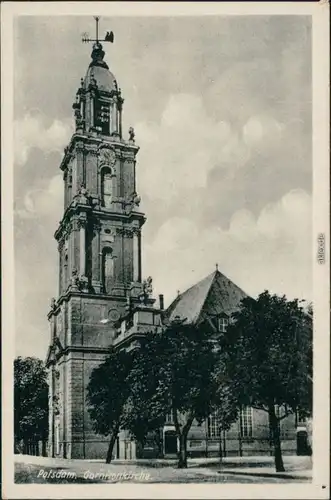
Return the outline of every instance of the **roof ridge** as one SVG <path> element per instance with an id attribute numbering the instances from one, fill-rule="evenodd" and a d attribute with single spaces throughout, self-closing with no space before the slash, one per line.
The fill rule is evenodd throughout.
<path id="1" fill-rule="evenodd" d="M 224 277 L 227 280 L 234 286 L 244 294 L 248 296 L 248 294 L 240 287 L 230 278 L 224 274 L 219 271 L 218 271 L 220 275 Z"/>
<path id="2" fill-rule="evenodd" d="M 211 281 L 204 299 L 200 309 L 200 311 L 197 318 L 197 322 L 198 322 L 203 311 L 204 307 L 211 292 L 212 287 L 216 279 L 218 273 L 221 274 L 217 268 L 211 275 L 208 275 L 208 277 L 213 275 Z"/>
<path id="3" fill-rule="evenodd" d="M 184 295 L 188 292 L 193 288 L 194 288 L 202 283 L 202 282 L 207 281 L 208 277 L 209 279 L 214 273 L 215 275 L 217 271 L 213 271 L 213 272 L 209 274 L 194 284 L 192 285 L 188 288 L 181 294 L 179 294 L 179 296 L 183 296 Z"/>

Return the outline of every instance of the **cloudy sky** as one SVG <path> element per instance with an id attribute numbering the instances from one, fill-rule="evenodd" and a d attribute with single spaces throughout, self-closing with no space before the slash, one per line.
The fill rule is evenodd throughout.
<path id="1" fill-rule="evenodd" d="M 167 305 L 181 291 L 213 271 L 217 262 L 220 270 L 253 297 L 265 289 L 279 294 L 311 300 L 312 296 L 311 243 L 311 196 L 312 192 L 311 127 L 311 19 L 307 16 L 207 16 L 203 17 L 121 18 L 102 18 L 100 29 L 104 32 L 111 29 L 115 32 L 115 44 L 106 47 L 106 60 L 116 76 L 124 98 L 124 130 L 134 126 L 140 151 L 138 157 L 138 186 L 147 220 L 144 227 L 143 274 L 153 276 L 155 293 L 164 293 Z M 15 234 L 16 350 L 19 355 L 36 355 L 44 358 L 49 340 L 49 327 L 46 317 L 51 297 L 57 294 L 57 247 L 53 235 L 62 214 L 63 187 L 59 167 L 63 152 L 72 132 L 72 101 L 89 64 L 91 47 L 81 43 L 81 32 L 88 31 L 93 34 L 94 22 L 92 17 L 22 17 L 15 22 L 15 100 L 14 104 L 15 132 Z"/>

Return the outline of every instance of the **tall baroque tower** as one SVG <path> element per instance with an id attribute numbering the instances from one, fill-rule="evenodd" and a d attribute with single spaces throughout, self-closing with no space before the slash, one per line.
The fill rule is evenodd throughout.
<path id="1" fill-rule="evenodd" d="M 129 130 L 128 140 L 124 140 L 122 134 L 122 118 L 123 98 L 115 78 L 104 60 L 104 52 L 101 44 L 98 40 L 93 46 L 89 67 L 78 91 L 73 106 L 75 118 L 75 131 L 65 151 L 60 167 L 63 173 L 64 185 L 64 214 L 55 233 L 59 256 L 59 281 L 58 298 L 52 300 L 48 317 L 51 327 L 51 338 L 47 361 L 50 377 L 49 455 L 76 458 L 91 458 L 104 456 L 107 445 L 103 438 L 93 433 L 86 407 L 86 389 L 92 369 L 103 361 L 116 335 L 116 325 L 125 312 L 129 296 L 132 304 L 137 303 L 142 292 L 141 273 L 141 229 L 145 221 L 145 215 L 139 211 L 139 198 L 136 191 L 136 156 L 139 149 L 135 143 L 133 128 Z"/>

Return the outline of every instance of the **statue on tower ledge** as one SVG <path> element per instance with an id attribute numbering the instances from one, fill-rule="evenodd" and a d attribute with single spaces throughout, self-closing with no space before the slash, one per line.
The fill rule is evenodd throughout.
<path id="1" fill-rule="evenodd" d="M 152 277 L 150 276 L 145 280 L 143 282 L 143 289 L 141 293 L 140 293 L 138 297 L 141 303 L 145 305 L 145 306 L 148 305 L 148 300 L 152 294 L 153 290 L 152 283 Z"/>
<path id="2" fill-rule="evenodd" d="M 84 183 L 82 183 L 80 187 L 78 192 L 75 197 L 75 201 L 81 204 L 82 204 L 86 205 L 90 203 L 90 196 L 89 192 L 86 188 Z"/>
<path id="3" fill-rule="evenodd" d="M 129 134 L 129 142 L 133 142 L 134 144 L 135 140 L 135 135 L 134 128 L 132 127 L 130 127 L 128 132 Z"/>

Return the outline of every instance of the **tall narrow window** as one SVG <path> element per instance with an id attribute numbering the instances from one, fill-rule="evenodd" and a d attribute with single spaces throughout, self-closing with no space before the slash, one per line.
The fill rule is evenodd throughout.
<path id="1" fill-rule="evenodd" d="M 172 423 L 174 422 L 173 415 L 173 410 L 169 411 L 171 412 L 166 413 L 165 419 L 165 423 Z"/>
<path id="2" fill-rule="evenodd" d="M 60 426 L 58 421 L 56 421 L 55 426 L 55 454 L 58 455 L 60 454 Z"/>
<path id="3" fill-rule="evenodd" d="M 215 438 L 220 436 L 220 423 L 218 413 L 217 411 L 208 417 L 208 437 L 211 438 Z"/>
<path id="4" fill-rule="evenodd" d="M 102 196 L 102 202 L 103 206 L 107 208 L 111 208 L 112 194 L 112 183 L 113 185 L 112 174 L 111 169 L 107 168 L 103 168 L 105 169 L 102 169 L 101 184 Z"/>
<path id="5" fill-rule="evenodd" d="M 240 432 L 241 430 L 241 436 L 244 438 L 251 438 L 253 434 L 253 421 L 252 408 L 248 406 L 246 406 L 241 409 L 241 417 L 240 421 L 241 427 Z"/>
<path id="6" fill-rule="evenodd" d="M 110 105 L 108 102 L 103 102 L 96 99 L 94 101 L 95 104 L 94 109 L 95 125 L 100 131 L 104 135 L 109 135 L 110 127 L 111 116 Z"/>
<path id="7" fill-rule="evenodd" d="M 103 252 L 103 279 L 104 289 L 105 293 L 110 293 L 111 289 L 113 285 L 114 277 L 114 261 L 112 251 L 113 250 L 109 248 L 105 248 Z"/>
<path id="8" fill-rule="evenodd" d="M 218 331 L 222 333 L 225 333 L 227 329 L 229 322 L 228 318 L 224 316 L 222 316 L 218 318 Z"/>

